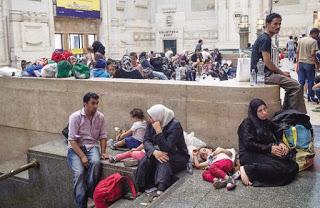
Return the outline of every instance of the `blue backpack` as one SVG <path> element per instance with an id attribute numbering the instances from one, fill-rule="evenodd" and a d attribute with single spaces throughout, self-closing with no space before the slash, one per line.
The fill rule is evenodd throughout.
<path id="1" fill-rule="evenodd" d="M 310 146 L 312 142 L 312 137 L 311 130 L 310 130 L 306 128 L 302 125 L 298 125 L 294 126 L 291 126 L 283 131 L 283 142 L 291 149 L 297 148 L 300 149 L 308 149 Z"/>

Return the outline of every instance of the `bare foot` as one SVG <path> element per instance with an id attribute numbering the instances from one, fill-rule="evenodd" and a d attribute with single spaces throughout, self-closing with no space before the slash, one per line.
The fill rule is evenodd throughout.
<path id="1" fill-rule="evenodd" d="M 247 186 L 251 186 L 252 184 L 249 179 L 247 175 L 243 166 L 241 166 L 240 169 L 241 181 L 242 179 L 243 184 Z"/>

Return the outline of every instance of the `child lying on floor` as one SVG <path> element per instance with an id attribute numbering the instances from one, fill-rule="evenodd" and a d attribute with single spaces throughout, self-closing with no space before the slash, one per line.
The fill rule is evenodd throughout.
<path id="1" fill-rule="evenodd" d="M 145 120 L 144 119 L 144 114 L 142 110 L 137 108 L 134 108 L 130 113 L 132 120 L 134 121 L 132 127 L 127 131 L 120 135 L 119 141 L 115 143 L 112 143 L 110 146 L 111 149 L 116 149 L 120 147 L 124 147 L 125 146 L 130 149 L 135 148 L 142 144 L 147 124 Z"/>
<path id="2" fill-rule="evenodd" d="M 125 160 L 124 162 L 124 165 L 128 167 L 130 166 L 134 166 L 138 165 L 138 161 L 139 161 L 145 156 L 145 152 L 143 148 L 143 144 L 142 143 L 139 147 L 131 149 L 132 150 L 123 153 L 117 154 L 114 156 L 109 156 L 109 159 L 110 163 L 115 163 L 120 161 Z M 129 158 L 132 160 L 126 160 L 124 159 L 129 159 Z"/>
<path id="3" fill-rule="evenodd" d="M 205 169 L 202 175 L 203 179 L 214 184 L 212 185 L 217 189 L 227 187 L 227 190 L 233 190 L 236 186 L 235 180 L 240 176 L 238 172 L 232 176 L 228 176 L 233 172 L 234 167 L 233 154 L 231 151 L 219 147 L 215 150 L 210 147 L 202 147 L 204 148 L 194 149 L 193 154 L 194 166 L 199 169 Z M 198 159 L 198 155 L 205 162 L 200 163 Z"/>

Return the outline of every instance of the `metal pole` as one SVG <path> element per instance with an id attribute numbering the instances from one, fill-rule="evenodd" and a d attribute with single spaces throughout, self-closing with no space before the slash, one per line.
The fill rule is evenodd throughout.
<path id="1" fill-rule="evenodd" d="M 33 161 L 18 168 L 10 171 L 10 172 L 2 174 L 1 176 L 0 174 L 0 181 L 4 180 L 17 174 L 32 168 L 37 168 L 39 167 L 39 163 L 35 160 L 33 160 Z"/>

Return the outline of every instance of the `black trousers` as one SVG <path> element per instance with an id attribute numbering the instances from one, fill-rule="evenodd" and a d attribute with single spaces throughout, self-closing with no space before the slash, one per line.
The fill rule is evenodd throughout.
<path id="1" fill-rule="evenodd" d="M 153 155 L 150 157 L 145 156 L 139 163 L 138 167 L 135 173 L 135 182 L 140 191 L 143 191 L 148 188 L 157 187 L 159 191 L 164 191 L 175 182 L 179 178 L 175 174 L 181 171 L 186 169 L 186 165 L 189 160 L 184 155 L 177 154 L 173 155 L 169 155 L 169 161 L 164 163 L 160 163 Z"/>

